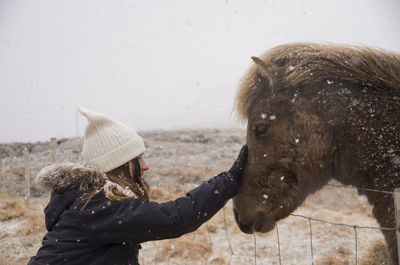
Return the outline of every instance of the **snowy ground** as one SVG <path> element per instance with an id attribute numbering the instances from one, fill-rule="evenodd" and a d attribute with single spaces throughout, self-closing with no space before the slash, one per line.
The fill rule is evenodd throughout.
<path id="1" fill-rule="evenodd" d="M 310 242 L 310 224 L 308 219 L 292 216 L 278 223 L 278 229 L 266 234 L 246 235 L 240 232 L 234 221 L 230 203 L 197 231 L 177 239 L 145 243 L 140 253 L 140 264 L 301 264 L 312 264 Z M 147 177 L 153 188 L 152 199 L 158 201 L 173 199 L 184 194 L 186 190 L 228 168 L 232 163 L 245 139 L 245 132 L 237 129 L 205 129 L 201 130 L 156 131 L 141 133 L 145 140 L 147 147 L 145 158 L 151 168 Z M 25 144 L 1 145 L 0 146 L 0 157 L 3 161 L 0 200 L 0 264 L 26 264 L 30 256 L 35 254 L 45 231 L 42 212 L 48 200 L 49 194 L 43 194 L 39 197 L 30 198 L 29 206 L 21 195 L 25 193 L 21 186 L 24 181 L 17 173 L 12 183 L 7 177 L 8 152 L 11 146 L 15 151 L 15 167 L 23 167 L 22 151 Z M 295 213 L 311 217 L 339 223 L 363 226 L 379 226 L 372 217 L 371 208 L 365 197 L 358 196 L 356 190 L 331 187 L 326 187 L 310 197 Z M 354 229 L 317 222 L 312 222 L 312 250 L 314 264 L 355 264 L 355 236 Z M 357 256 L 358 264 L 387 264 L 383 235 L 379 230 L 366 229 L 357 231 Z M 81 145 L 81 138 L 59 140 L 57 152 L 57 161 L 67 160 L 78 161 Z M 29 144 L 32 171 L 33 176 L 41 166 L 48 164 L 50 155 L 48 143 Z"/>

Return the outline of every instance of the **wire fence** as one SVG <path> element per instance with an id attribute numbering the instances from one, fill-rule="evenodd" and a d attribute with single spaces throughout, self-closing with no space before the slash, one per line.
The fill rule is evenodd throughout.
<path id="1" fill-rule="evenodd" d="M 400 228 L 392 227 L 363 226 L 360 225 L 341 223 L 311 217 L 299 214 L 290 214 L 290 216 L 303 219 L 308 220 L 309 228 L 309 239 L 310 259 L 309 264 L 314 264 L 313 237 L 313 232 L 312 226 L 313 222 L 317 222 L 331 225 L 341 227 L 346 227 L 354 229 L 354 264 L 358 265 L 358 229 L 366 229 L 386 231 L 400 232 Z M 222 208 L 223 216 L 223 222 L 224 226 L 223 228 L 228 244 L 228 249 L 229 255 L 227 264 L 231 264 L 232 257 L 237 255 L 232 247 L 227 225 L 226 211 L 226 207 Z M 383 191 L 379 190 L 359 188 L 355 187 L 346 186 L 338 184 L 327 184 L 327 186 L 338 188 L 352 189 L 359 190 L 365 190 L 378 193 L 394 195 L 394 192 Z M 277 223 L 275 227 L 276 233 L 277 250 L 279 261 L 278 265 L 282 265 L 281 246 L 280 241 L 279 226 Z M 253 238 L 254 246 L 253 245 L 254 253 L 253 257 L 254 263 L 252 264 L 258 264 L 257 251 L 257 243 L 256 234 L 253 234 Z M 170 190 L 174 188 L 165 183 L 158 183 L 159 186 L 169 187 Z M 211 234 L 207 231 L 211 244 L 212 246 Z M 208 264 L 207 261 L 207 255 L 204 264 Z"/>
<path id="2" fill-rule="evenodd" d="M 186 236 L 182 239 L 174 239 L 165 241 L 144 243 L 140 256 L 140 264 L 279 264 L 283 264 L 282 245 L 280 230 L 280 224 L 276 224 L 275 243 L 271 239 L 270 232 L 267 251 L 274 260 L 273 262 L 259 251 L 265 247 L 264 235 L 253 234 L 250 238 L 239 232 L 232 214 L 232 206 L 229 202 L 219 213 L 197 231 Z M 81 139 L 77 138 L 72 143 L 73 148 L 58 149 L 57 147 L 62 142 L 52 138 L 50 142 L 44 143 L 38 146 L 11 145 L 5 146 L 0 146 L 0 171 L 1 191 L 17 196 L 23 196 L 27 201 L 32 197 L 40 197 L 44 193 L 33 185 L 33 178 L 43 166 L 62 160 L 68 160 L 74 162 L 80 162 L 80 151 Z M 326 224 L 338 227 L 352 228 L 354 232 L 354 264 L 358 264 L 359 258 L 359 230 L 400 231 L 394 227 L 387 227 L 365 226 L 330 221 L 299 214 L 291 214 L 290 217 L 307 220 L 308 226 L 308 247 L 309 257 L 308 264 L 315 264 L 315 245 L 313 245 L 313 230 L 316 223 Z M 163 190 L 168 194 L 161 199 L 172 199 L 177 196 L 181 196 L 196 185 L 183 184 L 179 185 L 168 183 L 159 179 L 155 180 L 150 180 L 150 185 Z M 394 192 L 353 187 L 329 183 L 328 187 L 338 189 L 354 189 L 391 195 L 393 201 Z M 176 160 L 181 155 L 178 144 L 174 155 Z M 203 171 L 206 176 L 210 171 L 208 167 L 204 167 Z M 30 154 L 34 150 L 35 158 Z M 244 236 L 247 241 L 243 244 Z"/>

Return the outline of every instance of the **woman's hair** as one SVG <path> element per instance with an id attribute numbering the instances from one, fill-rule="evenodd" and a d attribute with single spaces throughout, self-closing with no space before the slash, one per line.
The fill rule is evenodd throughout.
<path id="1" fill-rule="evenodd" d="M 130 161 L 117 168 L 105 173 L 106 180 L 101 183 L 92 189 L 91 188 L 91 192 L 87 191 L 83 194 L 81 198 L 86 201 L 80 210 L 84 210 L 89 203 L 93 197 L 101 191 L 104 191 L 106 197 L 112 200 L 119 200 L 131 198 L 140 198 L 149 199 L 149 185 L 144 179 L 141 173 L 142 171 L 138 157 Z M 130 163 L 131 163 L 133 175 L 131 175 Z"/>
<path id="2" fill-rule="evenodd" d="M 138 158 L 132 159 L 133 169 L 133 176 L 131 176 L 129 165 L 129 162 L 105 174 L 109 181 L 106 183 L 105 188 L 106 196 L 111 199 L 115 200 L 119 200 L 127 198 L 142 198 L 149 199 L 148 192 L 149 187 L 143 178 L 141 174 L 141 168 L 140 163 Z"/>

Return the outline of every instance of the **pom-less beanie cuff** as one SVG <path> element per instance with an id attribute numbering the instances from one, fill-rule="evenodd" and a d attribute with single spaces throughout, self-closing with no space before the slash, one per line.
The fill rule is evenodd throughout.
<path id="1" fill-rule="evenodd" d="M 103 155 L 92 160 L 87 162 L 87 164 L 91 164 L 99 166 L 104 172 L 108 172 L 126 163 L 144 153 L 145 149 L 144 143 L 142 139 L 138 139 L 127 143 Z"/>

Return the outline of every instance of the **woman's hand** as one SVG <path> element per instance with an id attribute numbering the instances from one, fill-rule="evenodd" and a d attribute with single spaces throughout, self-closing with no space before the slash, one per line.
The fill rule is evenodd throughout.
<path id="1" fill-rule="evenodd" d="M 247 145 L 243 145 L 238 156 L 236 160 L 232 166 L 228 171 L 239 183 L 241 179 L 247 164 L 247 162 L 248 150 Z"/>

